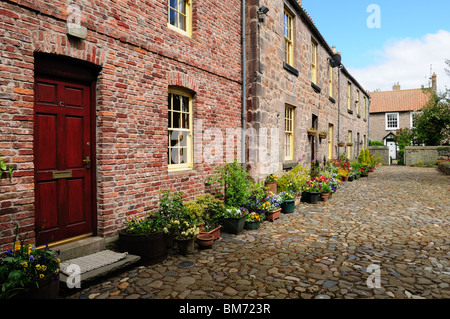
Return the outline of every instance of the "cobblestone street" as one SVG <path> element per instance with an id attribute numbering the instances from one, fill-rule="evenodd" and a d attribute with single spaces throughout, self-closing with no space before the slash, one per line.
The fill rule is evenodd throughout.
<path id="1" fill-rule="evenodd" d="M 215 243 L 212 249 L 196 251 L 194 255 L 184 257 L 172 252 L 164 262 L 150 267 L 139 266 L 71 294 L 66 299 L 130 299 L 147 298 L 226 299 L 230 298 L 299 299 L 330 298 L 334 299 L 363 298 L 384 298 L 421 299 L 450 298 L 450 177 L 438 172 L 436 168 L 424 168 L 392 166 L 379 168 L 368 177 L 343 184 L 336 194 L 326 202 L 320 202 L 316 205 L 301 203 L 293 214 L 284 215 L 274 222 L 264 222 L 258 230 L 246 230 L 239 235 L 222 234 L 222 238 Z M 192 268 L 181 268 L 177 265 L 186 259 L 196 263 Z M 380 276 L 377 285 L 377 269 Z"/>

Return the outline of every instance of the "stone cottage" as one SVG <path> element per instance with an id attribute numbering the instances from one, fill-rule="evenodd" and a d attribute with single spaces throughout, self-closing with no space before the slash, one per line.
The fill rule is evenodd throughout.
<path id="1" fill-rule="evenodd" d="M 416 89 L 401 90 L 400 83 L 395 83 L 392 91 L 371 92 L 370 119 L 369 123 L 370 133 L 370 140 L 374 141 L 378 141 L 389 147 L 389 155 L 393 160 L 397 159 L 397 154 L 398 148 L 394 139 L 397 131 L 404 128 L 414 128 L 414 114 L 422 109 L 426 105 L 430 98 L 429 89 L 424 89 L 420 88 Z M 437 78 L 435 73 L 432 77 L 432 90 L 436 90 L 437 84 Z"/>
<path id="2" fill-rule="evenodd" d="M 259 180 L 271 173 L 288 169 L 296 165 L 299 159 L 303 159 L 308 163 L 312 161 L 335 158 L 344 153 L 350 158 L 357 157 L 361 148 L 367 147 L 368 135 L 368 112 L 370 96 L 340 61 L 338 54 L 323 37 L 309 15 L 301 5 L 301 1 L 289 0 L 276 0 L 266 1 L 250 0 L 246 9 L 248 19 L 246 24 L 247 54 L 246 66 L 247 108 L 247 165 L 252 176 Z M 307 131 L 311 128 L 325 132 L 327 137 L 310 136 Z M 353 144 L 341 148 L 337 146 L 338 140 Z"/>

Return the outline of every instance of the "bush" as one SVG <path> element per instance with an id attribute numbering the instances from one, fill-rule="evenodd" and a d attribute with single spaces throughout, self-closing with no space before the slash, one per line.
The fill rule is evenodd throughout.
<path id="1" fill-rule="evenodd" d="M 303 186 L 306 182 L 310 180 L 310 173 L 308 169 L 302 166 L 298 165 L 292 169 L 285 173 L 278 179 L 277 184 L 277 190 L 281 192 L 286 192 L 288 191 L 297 194 L 301 194 Z"/>
<path id="2" fill-rule="evenodd" d="M 373 141 L 369 140 L 369 146 L 385 146 L 383 142 L 377 141 Z"/>

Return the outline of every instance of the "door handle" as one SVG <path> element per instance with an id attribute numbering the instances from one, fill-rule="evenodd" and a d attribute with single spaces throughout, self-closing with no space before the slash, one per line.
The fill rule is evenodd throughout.
<path id="1" fill-rule="evenodd" d="M 90 167 L 90 157 L 88 156 L 85 157 L 87 158 L 82 161 L 85 163 L 87 169 L 91 168 Z"/>

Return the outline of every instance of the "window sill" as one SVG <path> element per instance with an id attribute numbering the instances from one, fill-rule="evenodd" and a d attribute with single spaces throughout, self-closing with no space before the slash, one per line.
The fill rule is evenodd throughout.
<path id="1" fill-rule="evenodd" d="M 336 100 L 332 97 L 330 95 L 329 99 L 331 102 L 335 104 L 336 102 Z"/>
<path id="2" fill-rule="evenodd" d="M 311 86 L 314 90 L 316 93 L 320 93 L 321 92 L 321 88 L 315 84 L 316 83 L 311 82 Z"/>
<path id="3" fill-rule="evenodd" d="M 299 71 L 287 63 L 285 62 L 283 62 L 283 68 L 290 72 L 291 73 L 298 77 L 299 73 Z"/>
<path id="4" fill-rule="evenodd" d="M 291 169 L 297 165 L 297 161 L 293 160 L 284 160 L 283 165 L 283 170 L 287 170 Z"/>
<path id="5" fill-rule="evenodd" d="M 195 170 L 191 167 L 185 167 L 183 168 L 169 168 L 168 171 L 169 174 L 178 174 L 192 172 Z"/>
<path id="6" fill-rule="evenodd" d="M 191 38 L 191 36 L 188 32 L 181 29 L 172 25 L 173 24 L 168 23 L 167 25 L 168 29 L 169 29 L 176 32 L 180 34 L 188 37 Z"/>

